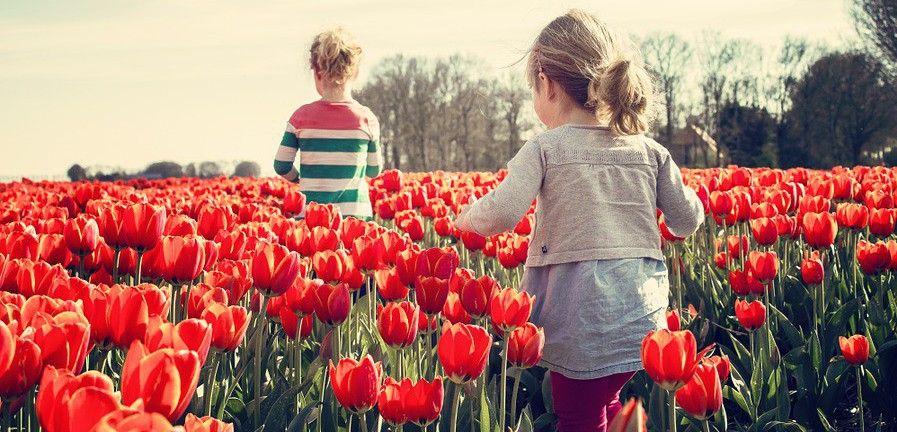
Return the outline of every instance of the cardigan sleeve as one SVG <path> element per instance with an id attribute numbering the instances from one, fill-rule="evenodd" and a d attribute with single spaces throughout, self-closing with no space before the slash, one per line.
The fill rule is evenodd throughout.
<path id="1" fill-rule="evenodd" d="M 544 160 L 540 146 L 535 140 L 529 140 L 508 163 L 508 175 L 497 187 L 468 207 L 459 215 L 456 221 L 456 226 L 463 231 L 472 231 L 484 236 L 489 236 L 503 232 L 513 228 L 523 218 L 540 191 L 544 175 Z"/>

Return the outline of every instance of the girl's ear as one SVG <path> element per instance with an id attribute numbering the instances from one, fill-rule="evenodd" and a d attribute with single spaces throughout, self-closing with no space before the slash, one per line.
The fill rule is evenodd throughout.
<path id="1" fill-rule="evenodd" d="M 544 73 L 540 73 L 540 78 L 542 81 L 542 83 L 545 87 L 546 95 L 548 100 L 555 100 L 557 93 L 557 84 L 546 75 Z"/>

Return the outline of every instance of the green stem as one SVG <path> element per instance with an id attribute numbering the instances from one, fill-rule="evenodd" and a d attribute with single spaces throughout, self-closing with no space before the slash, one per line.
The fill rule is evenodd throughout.
<path id="1" fill-rule="evenodd" d="M 358 416 L 359 423 L 361 432 L 368 432 L 368 428 L 364 414 L 365 413 L 359 413 Z M 351 432 L 351 429 L 348 430 Z"/>
<path id="2" fill-rule="evenodd" d="M 702 423 L 702 427 L 704 432 L 710 432 L 709 421 L 705 419 Z"/>
<path id="3" fill-rule="evenodd" d="M 118 283 L 118 274 L 120 257 L 122 250 L 121 248 L 116 248 L 114 252 L 113 268 L 113 272 L 112 277 L 113 284 Z"/>
<path id="4" fill-rule="evenodd" d="M 260 407 L 262 392 L 261 373 L 262 375 L 261 360 L 263 351 L 265 348 L 265 340 L 266 321 L 264 315 L 268 301 L 268 297 L 263 294 L 256 326 L 257 337 L 254 357 L 254 384 L 255 408 L 253 414 L 254 424 L 257 429 L 260 425 Z"/>
<path id="5" fill-rule="evenodd" d="M 677 428 L 676 411 L 675 391 L 668 391 L 669 399 L 669 413 L 670 432 L 676 432 Z"/>
<path id="6" fill-rule="evenodd" d="M 511 421 L 513 425 L 517 425 L 517 414 L 516 410 L 518 397 L 519 387 L 523 370 L 520 370 L 518 374 L 516 375 L 514 385 L 512 390 L 511 407 Z"/>
<path id="7" fill-rule="evenodd" d="M 143 255 L 145 255 L 141 252 L 137 252 L 136 265 L 136 280 L 135 284 L 139 285 L 141 283 L 142 271 L 142 265 Z"/>
<path id="8" fill-rule="evenodd" d="M 450 428 L 450 432 L 456 432 L 457 428 L 457 422 L 459 406 L 461 389 L 460 385 L 456 384 L 455 386 L 452 403 L 452 407 Z M 471 419 L 473 418 L 471 415 Z"/>
<path id="9" fill-rule="evenodd" d="M 503 343 L 502 370 L 501 368 L 500 399 L 500 406 L 499 411 L 500 423 L 500 431 L 505 431 L 505 426 L 506 422 L 505 419 L 507 411 L 506 399 L 506 390 L 507 384 L 506 380 L 507 376 L 507 370 L 508 356 L 510 333 L 510 329 L 505 331 L 505 335 Z"/>
<path id="10" fill-rule="evenodd" d="M 857 387 L 858 409 L 858 415 L 860 432 L 865 432 L 864 417 L 864 412 L 862 390 L 862 382 L 863 368 L 861 364 L 856 370 Z"/>
<path id="11" fill-rule="evenodd" d="M 212 403 L 213 397 L 212 392 L 212 388 L 216 380 L 217 372 L 220 359 L 221 353 L 215 352 L 212 357 L 211 367 L 207 379 L 206 388 L 204 397 L 205 407 L 204 414 L 211 416 L 212 410 Z"/>

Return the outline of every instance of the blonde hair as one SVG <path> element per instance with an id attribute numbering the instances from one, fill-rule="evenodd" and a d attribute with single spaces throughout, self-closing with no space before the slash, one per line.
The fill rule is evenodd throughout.
<path id="1" fill-rule="evenodd" d="M 362 53 L 362 49 L 348 33 L 339 27 L 320 33 L 315 37 L 310 49 L 310 64 L 312 69 L 319 73 L 326 79 L 337 85 L 341 85 L 357 76 Z"/>
<path id="2" fill-rule="evenodd" d="M 607 120 L 612 131 L 619 135 L 643 134 L 647 129 L 654 96 L 654 85 L 651 77 L 642 65 L 640 55 L 626 40 L 622 39 L 596 16 L 578 9 L 573 9 L 549 23 L 540 33 L 534 42 L 528 57 L 527 78 L 532 86 L 538 86 L 537 76 L 540 72 L 559 84 L 568 95 L 583 107 L 594 111 L 597 118 Z"/>

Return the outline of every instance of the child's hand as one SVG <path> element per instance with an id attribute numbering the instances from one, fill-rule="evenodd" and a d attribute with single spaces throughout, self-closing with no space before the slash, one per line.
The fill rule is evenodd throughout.
<path id="1" fill-rule="evenodd" d="M 471 208 L 470 204 L 462 205 L 454 221 L 455 227 L 462 231 L 470 231 L 468 214 Z"/>

